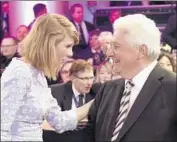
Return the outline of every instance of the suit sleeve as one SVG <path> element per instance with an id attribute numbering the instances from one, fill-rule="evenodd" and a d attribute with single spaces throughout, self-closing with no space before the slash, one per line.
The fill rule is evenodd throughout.
<path id="1" fill-rule="evenodd" d="M 52 85 L 50 86 L 51 90 L 52 96 L 56 99 L 59 106 L 62 107 L 63 95 L 64 95 L 63 92 L 63 88 L 64 88 L 62 84 L 54 84 L 56 85 Z"/>
<path id="2" fill-rule="evenodd" d="M 100 105 L 102 98 L 105 88 L 106 84 L 102 84 L 102 85 L 99 90 L 96 96 L 95 100 L 92 105 L 89 111 L 88 116 L 88 123 L 87 132 L 90 136 L 90 140 L 91 138 L 94 142 L 95 126 L 96 120 L 98 109 Z"/>

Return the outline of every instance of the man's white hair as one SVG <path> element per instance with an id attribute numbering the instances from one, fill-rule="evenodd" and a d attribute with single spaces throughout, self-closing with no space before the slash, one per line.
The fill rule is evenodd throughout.
<path id="1" fill-rule="evenodd" d="M 146 17 L 145 15 L 141 14 L 132 14 L 134 15 L 129 15 L 122 17 L 121 17 L 115 21 L 113 25 L 114 29 L 114 34 L 119 34 L 120 31 L 120 34 L 124 34 L 126 39 L 128 43 L 133 45 L 133 46 L 138 48 L 139 47 L 142 45 L 143 45 L 147 46 L 148 50 L 148 56 L 153 60 L 157 59 L 160 53 L 160 41 L 161 35 L 159 30 L 154 21 Z M 122 31 L 124 32 L 121 32 Z"/>
<path id="2" fill-rule="evenodd" d="M 103 31 L 105 32 L 101 32 L 99 35 L 98 39 L 100 42 L 105 41 L 110 41 L 111 43 L 112 39 L 112 33 L 108 31 Z"/>

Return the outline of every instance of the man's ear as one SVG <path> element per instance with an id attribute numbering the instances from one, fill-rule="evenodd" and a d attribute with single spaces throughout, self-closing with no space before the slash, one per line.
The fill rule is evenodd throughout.
<path id="1" fill-rule="evenodd" d="M 146 45 L 144 44 L 139 47 L 138 59 L 141 59 L 147 56 L 148 54 L 148 49 Z"/>

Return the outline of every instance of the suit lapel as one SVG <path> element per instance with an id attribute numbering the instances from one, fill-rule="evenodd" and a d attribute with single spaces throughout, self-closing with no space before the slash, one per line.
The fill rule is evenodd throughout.
<path id="1" fill-rule="evenodd" d="M 73 20 L 71 20 L 71 21 L 78 31 L 78 28 Z"/>
<path id="2" fill-rule="evenodd" d="M 163 78 L 163 74 L 162 73 L 159 65 L 157 65 L 151 73 L 148 78 L 139 95 L 135 101 L 132 107 L 124 124 L 121 130 L 118 138 L 118 142 L 125 134 L 133 125 L 134 124 L 150 102 L 153 97 L 156 93 L 161 84 L 160 80 Z"/>
<path id="3" fill-rule="evenodd" d="M 121 100 L 124 89 L 125 81 L 124 79 L 120 79 L 118 83 L 117 83 L 115 87 L 112 87 L 115 89 L 111 89 L 111 91 L 106 94 L 111 94 L 113 95 L 109 97 L 113 98 L 111 100 L 111 102 L 109 102 L 111 107 L 109 110 L 110 110 L 109 112 L 111 117 L 109 123 L 110 121 L 110 123 L 107 130 L 109 130 L 106 133 L 107 140 L 110 140 L 112 136 L 115 126 L 117 116 L 118 116 L 120 104 L 120 100 Z M 112 104 L 114 105 L 111 105 Z"/>
<path id="4" fill-rule="evenodd" d="M 90 101 L 94 98 L 92 94 L 91 93 L 87 93 L 89 94 L 86 94 L 85 100 L 85 104 L 86 103 Z"/>
<path id="5" fill-rule="evenodd" d="M 85 102 L 86 103 L 92 100 L 92 98 L 93 100 L 96 94 L 94 91 L 94 87 L 98 86 L 96 84 L 95 86 L 93 85 L 89 93 L 87 95 L 86 93 Z"/>
<path id="6" fill-rule="evenodd" d="M 72 106 L 72 99 L 73 93 L 72 89 L 72 85 L 70 82 L 66 84 L 65 90 L 64 93 L 65 91 L 63 103 L 64 110 L 70 110 Z"/>

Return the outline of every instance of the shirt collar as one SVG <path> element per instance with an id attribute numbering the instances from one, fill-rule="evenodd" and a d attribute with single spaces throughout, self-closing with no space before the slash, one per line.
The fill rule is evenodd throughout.
<path id="1" fill-rule="evenodd" d="M 72 89 L 75 97 L 78 97 L 81 93 L 78 92 L 75 87 L 73 83 L 72 84 Z M 86 95 L 84 94 L 83 94 L 84 96 Z"/>
<path id="2" fill-rule="evenodd" d="M 81 23 L 78 23 L 74 21 L 75 25 L 77 25 L 78 26 L 83 24 L 83 20 Z"/>
<path id="3" fill-rule="evenodd" d="M 136 75 L 132 80 L 136 87 L 136 88 L 141 89 L 146 81 L 148 77 L 156 65 L 157 65 L 157 61 L 156 60 L 151 63 L 145 68 Z M 125 80 L 125 84 L 126 84 L 128 80 Z"/>

